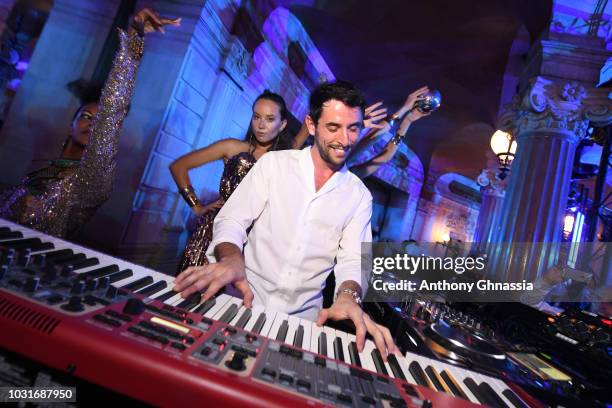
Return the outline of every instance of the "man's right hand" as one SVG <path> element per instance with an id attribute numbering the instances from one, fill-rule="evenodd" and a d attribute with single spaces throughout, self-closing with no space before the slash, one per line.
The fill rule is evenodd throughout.
<path id="1" fill-rule="evenodd" d="M 222 257 L 219 262 L 203 266 L 189 267 L 178 275 L 174 282 L 175 284 L 173 290 L 180 293 L 183 298 L 185 298 L 196 292 L 204 292 L 201 299 L 202 302 L 208 300 L 224 286 L 231 283 L 243 296 L 243 304 L 248 308 L 252 307 L 252 303 L 254 296 L 247 281 L 243 255 L 238 250 Z"/>

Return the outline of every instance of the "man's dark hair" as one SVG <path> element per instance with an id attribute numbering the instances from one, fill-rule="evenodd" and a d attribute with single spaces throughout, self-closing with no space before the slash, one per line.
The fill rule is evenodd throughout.
<path id="1" fill-rule="evenodd" d="M 309 106 L 310 110 L 310 115 L 315 124 L 318 123 L 322 113 L 324 103 L 330 100 L 334 99 L 342 102 L 349 107 L 359 107 L 363 116 L 365 109 L 365 100 L 361 92 L 350 83 L 342 80 L 331 83 L 325 83 L 321 85 L 312 92 L 310 96 Z"/>

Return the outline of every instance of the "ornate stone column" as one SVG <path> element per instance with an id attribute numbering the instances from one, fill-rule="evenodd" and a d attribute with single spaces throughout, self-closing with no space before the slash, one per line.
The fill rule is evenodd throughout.
<path id="1" fill-rule="evenodd" d="M 605 122 L 610 120 L 611 112 L 606 89 L 588 88 L 576 81 L 561 80 L 538 76 L 530 81 L 521 98 L 515 97 L 511 109 L 514 113 L 512 121 L 501 126 L 513 127 L 518 145 L 499 222 L 500 228 L 494 240 L 496 244 L 489 249 L 489 274 L 503 280 L 514 281 L 533 280 L 557 261 L 563 218 L 566 207 L 569 185 L 576 146 L 585 135 L 589 122 Z"/>
<path id="2" fill-rule="evenodd" d="M 499 220 L 505 195 L 505 183 L 496 178 L 493 171 L 485 169 L 479 177 L 478 182 L 482 185 L 483 178 L 486 179 L 486 184 L 482 188 L 482 199 L 474 236 L 471 252 L 478 253 L 485 253 L 489 244 L 499 229 Z"/>

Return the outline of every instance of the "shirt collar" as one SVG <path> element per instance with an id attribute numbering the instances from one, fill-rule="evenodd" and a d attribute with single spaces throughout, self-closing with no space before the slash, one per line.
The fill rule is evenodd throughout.
<path id="1" fill-rule="evenodd" d="M 315 191 L 314 163 L 311 154 L 311 147 L 308 147 L 301 150 L 301 154 L 299 159 L 300 165 L 308 183 L 308 188 L 314 193 L 319 195 L 330 191 L 342 185 L 349 176 L 349 171 L 346 163 L 338 170 L 327 181 L 317 193 Z"/>

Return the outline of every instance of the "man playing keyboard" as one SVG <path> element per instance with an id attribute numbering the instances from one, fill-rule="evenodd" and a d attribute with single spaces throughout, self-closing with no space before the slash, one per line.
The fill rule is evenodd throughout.
<path id="1" fill-rule="evenodd" d="M 309 132 L 314 135 L 315 145 L 311 148 L 270 152 L 261 157 L 224 205 L 214 221 L 213 239 L 206 252 L 211 264 L 186 269 L 175 280 L 175 290 L 185 297 L 197 292 L 203 292 L 202 301 L 206 301 L 227 284 L 232 284 L 242 294 L 245 307 L 251 307 L 253 302 L 275 310 L 313 320 L 321 327 L 327 319 L 338 320 L 350 319 L 355 324 L 357 349 L 362 352 L 367 332 L 372 336 L 385 361 L 388 354 L 397 350 L 388 329 L 375 323 L 360 307 L 363 286 L 367 281 L 361 270 L 361 242 L 371 242 L 372 197 L 360 179 L 348 171 L 345 161 L 361 130 L 365 104 L 363 95 L 349 83 L 340 81 L 320 85 L 310 96 L 310 113 L 306 119 Z M 322 292 L 327 276 L 334 269 L 338 288 L 333 306 L 322 310 Z"/>

